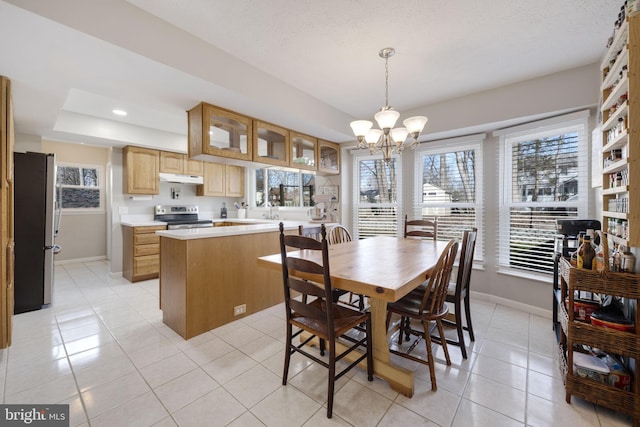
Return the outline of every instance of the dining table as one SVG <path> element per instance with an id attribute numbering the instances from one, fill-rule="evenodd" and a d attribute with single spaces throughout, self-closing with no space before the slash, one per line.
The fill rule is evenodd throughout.
<path id="1" fill-rule="evenodd" d="M 372 338 L 375 375 L 387 381 L 393 389 L 406 396 L 411 397 L 414 391 L 413 372 L 392 362 L 391 358 L 386 321 L 387 303 L 397 301 L 421 284 L 435 265 L 448 242 L 386 236 L 376 236 L 329 246 L 329 264 L 332 287 L 369 297 L 369 302 L 372 320 Z M 282 256 L 278 253 L 258 258 L 258 265 L 267 268 L 281 270 Z M 288 256 L 304 258 L 322 263 L 320 251 L 301 250 L 288 252 Z"/>

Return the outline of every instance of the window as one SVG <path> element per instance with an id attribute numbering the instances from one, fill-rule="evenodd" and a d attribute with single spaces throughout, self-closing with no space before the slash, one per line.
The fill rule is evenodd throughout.
<path id="1" fill-rule="evenodd" d="M 315 193 L 315 175 L 311 173 L 300 173 L 302 172 L 275 168 L 264 168 L 255 170 L 256 195 L 255 202 L 257 207 L 265 207 L 265 201 L 270 202 L 272 206 L 293 207 L 304 207 L 313 206 L 313 201 L 312 197 Z"/>
<path id="2" fill-rule="evenodd" d="M 498 263 L 502 269 L 515 270 L 537 273 L 553 273 L 553 257 L 557 218 L 586 217 L 588 204 L 587 176 L 588 172 L 587 111 L 573 114 L 497 132 L 501 137 L 501 190 Z"/>
<path id="3" fill-rule="evenodd" d="M 56 176 L 57 196 L 61 209 L 97 209 L 101 208 L 100 167 L 96 166 L 82 165 L 84 166 L 58 164 Z"/>
<path id="4" fill-rule="evenodd" d="M 354 193 L 354 233 L 359 239 L 379 235 L 398 235 L 398 196 L 400 189 L 400 178 L 398 174 L 400 167 L 400 158 L 394 157 L 387 163 L 379 156 L 362 156 L 354 155 L 354 182 L 356 186 Z"/>
<path id="5" fill-rule="evenodd" d="M 482 208 L 482 156 L 481 145 L 485 135 L 475 135 L 473 136 L 426 144 L 416 151 L 414 213 L 408 213 L 409 218 L 419 218 L 438 221 L 438 240 L 462 239 L 464 231 L 483 223 Z M 475 259 L 481 259 L 483 254 L 481 238 L 479 234 L 476 246 Z"/>

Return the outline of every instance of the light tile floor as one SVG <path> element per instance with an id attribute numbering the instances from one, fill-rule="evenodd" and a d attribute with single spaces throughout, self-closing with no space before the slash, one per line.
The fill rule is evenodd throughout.
<path id="1" fill-rule="evenodd" d="M 633 424 L 627 417 L 575 398 L 567 405 L 555 355 L 555 339 L 550 320 L 484 301 L 473 301 L 472 308 L 476 339 L 468 360 L 462 360 L 458 347 L 450 347 L 452 366 L 446 367 L 440 346 L 437 355 L 438 392 L 432 392 L 427 367 L 402 359 L 397 362 L 415 371 L 415 395 L 410 399 L 391 390 L 387 383 L 379 379 L 369 382 L 362 370 L 356 370 L 337 381 L 333 419 L 326 419 L 326 369 L 299 357 L 293 357 L 288 386 L 281 386 L 284 343 L 284 307 L 276 306 L 185 341 L 163 324 L 158 304 L 158 280 L 135 283 L 109 278 L 107 261 L 63 265 L 56 268 L 53 307 L 15 316 L 12 347 L 0 351 L 1 392 L 4 403 L 69 403 L 72 426 L 298 426 L 352 425 L 357 426 L 463 426 L 624 426 Z"/>

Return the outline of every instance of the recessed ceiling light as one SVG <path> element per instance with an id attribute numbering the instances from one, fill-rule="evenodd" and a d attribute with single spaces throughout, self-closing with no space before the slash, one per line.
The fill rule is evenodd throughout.
<path id="1" fill-rule="evenodd" d="M 127 114 L 127 112 L 123 110 L 118 109 L 114 109 L 113 111 L 112 109 L 112 113 L 119 116 L 126 116 Z"/>

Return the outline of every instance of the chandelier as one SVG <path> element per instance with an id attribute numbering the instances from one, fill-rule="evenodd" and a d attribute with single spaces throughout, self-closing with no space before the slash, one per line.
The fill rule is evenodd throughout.
<path id="1" fill-rule="evenodd" d="M 351 122 L 350 125 L 358 141 L 358 148 L 369 148 L 371 154 L 382 153 L 385 162 L 389 162 L 393 153 L 400 153 L 403 149 L 405 145 L 405 141 L 410 134 L 413 140 L 409 145 L 413 148 L 417 147 L 419 144 L 417 139 L 424 128 L 428 119 L 426 116 L 416 116 L 408 118 L 403 121 L 404 127 L 393 128 L 401 114 L 389 106 L 388 97 L 388 59 L 395 54 L 395 48 L 385 48 L 379 51 L 379 56 L 385 59 L 385 105 L 374 117 L 380 129 L 372 129 L 373 123 L 367 120 L 359 120 Z"/>

